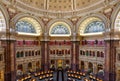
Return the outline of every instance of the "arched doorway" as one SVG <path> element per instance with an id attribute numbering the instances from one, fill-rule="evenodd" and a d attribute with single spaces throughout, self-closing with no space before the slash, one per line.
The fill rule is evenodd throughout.
<path id="1" fill-rule="evenodd" d="M 55 60 L 51 60 L 50 63 L 50 68 L 51 70 L 55 70 Z"/>
<path id="2" fill-rule="evenodd" d="M 57 59 L 57 67 L 60 68 L 64 68 L 62 67 L 63 65 L 63 60 L 59 59 L 58 61 Z"/>
<path id="3" fill-rule="evenodd" d="M 28 71 L 31 72 L 32 72 L 32 63 L 30 61 L 28 64 Z"/>
<path id="4" fill-rule="evenodd" d="M 93 65 L 90 61 L 88 64 L 88 73 L 94 72 L 93 71 Z"/>
<path id="5" fill-rule="evenodd" d="M 65 64 L 65 68 L 66 70 L 70 68 L 70 61 L 68 60 L 66 60 Z"/>
<path id="6" fill-rule="evenodd" d="M 23 65 L 21 64 L 17 66 L 17 75 L 22 75 L 23 73 Z"/>
<path id="7" fill-rule="evenodd" d="M 84 61 L 81 61 L 81 71 L 84 71 L 84 67 L 85 69 L 84 65 Z"/>
<path id="8" fill-rule="evenodd" d="M 97 70 L 99 73 L 99 70 L 103 70 L 103 65 L 99 64 L 97 66 Z"/>

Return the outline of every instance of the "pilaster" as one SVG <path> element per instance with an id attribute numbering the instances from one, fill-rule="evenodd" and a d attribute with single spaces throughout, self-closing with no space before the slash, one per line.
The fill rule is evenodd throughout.
<path id="1" fill-rule="evenodd" d="M 35 71 L 36 71 L 36 62 L 34 60 L 32 63 L 32 70 Z"/>
<path id="2" fill-rule="evenodd" d="M 48 38 L 46 34 L 43 41 L 41 41 L 41 48 L 42 56 L 41 65 L 42 63 L 41 68 L 44 70 L 48 70 L 49 66 L 49 45 L 48 44 L 49 42 L 47 38 Z"/>
<path id="3" fill-rule="evenodd" d="M 120 44 L 117 44 L 120 42 L 117 40 L 111 39 L 109 40 L 105 40 L 105 45 L 106 43 L 105 50 L 105 55 L 106 53 L 105 58 L 105 73 L 104 80 L 107 81 L 116 81 L 116 74 L 115 70 L 116 60 L 116 46 Z"/>
<path id="4" fill-rule="evenodd" d="M 23 74 L 27 72 L 27 63 L 23 63 L 22 66 L 23 64 Z"/>
<path id="5" fill-rule="evenodd" d="M 15 40 L 9 39 L 3 39 L 5 40 L 1 40 L 2 44 L 3 48 L 4 46 L 5 52 L 4 51 L 5 55 L 4 53 L 5 64 L 5 81 L 15 81 L 16 79 L 16 60 L 15 56 L 16 58 L 15 51 Z"/>
<path id="6" fill-rule="evenodd" d="M 93 73 L 97 74 L 97 63 L 93 63 Z"/>
<path id="7" fill-rule="evenodd" d="M 71 61 L 72 65 L 72 69 L 75 70 L 79 69 L 79 41 L 72 41 L 72 47 L 71 45 L 72 49 L 71 48 L 72 52 L 72 56 Z"/>
<path id="8" fill-rule="evenodd" d="M 88 71 L 88 61 L 83 62 L 85 63 L 85 66 L 84 71 Z"/>

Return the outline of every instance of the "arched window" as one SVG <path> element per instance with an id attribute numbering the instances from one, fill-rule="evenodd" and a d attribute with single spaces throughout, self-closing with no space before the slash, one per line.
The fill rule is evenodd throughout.
<path id="1" fill-rule="evenodd" d="M 31 51 L 29 51 L 29 56 L 33 56 L 31 54 Z"/>
<path id="2" fill-rule="evenodd" d="M 101 52 L 97 51 L 97 57 L 100 57 L 100 53 Z"/>
<path id="3" fill-rule="evenodd" d="M 56 25 L 58 26 L 54 26 L 51 31 L 51 34 L 70 34 L 69 29 L 63 25 Z"/>
<path id="4" fill-rule="evenodd" d="M 104 52 L 101 52 L 101 57 L 104 57 Z"/>
<path id="5" fill-rule="evenodd" d="M 20 32 L 29 33 L 36 33 L 34 26 L 30 23 L 26 21 L 18 21 L 16 24 L 16 31 Z"/>
<path id="6" fill-rule="evenodd" d="M 26 50 L 25 54 L 26 58 L 28 56 L 28 52 Z"/>
<path id="7" fill-rule="evenodd" d="M 38 55 L 40 55 L 40 50 L 38 50 Z"/>
<path id="8" fill-rule="evenodd" d="M 94 21 L 92 22 L 87 25 L 85 30 L 84 33 L 90 33 L 103 32 L 105 29 L 104 23 L 100 21 Z"/>
<path id="9" fill-rule="evenodd" d="M 70 36 L 71 34 L 70 26 L 64 22 L 57 22 L 53 24 L 50 29 L 49 34 L 51 36 Z"/>
<path id="10" fill-rule="evenodd" d="M 80 50 L 80 55 L 82 55 L 82 50 Z"/>
<path id="11" fill-rule="evenodd" d="M 55 54 L 55 50 L 53 50 L 53 54 Z"/>
<path id="12" fill-rule="evenodd" d="M 53 54 L 53 50 L 50 50 L 50 54 Z"/>
<path id="13" fill-rule="evenodd" d="M 89 56 L 88 49 L 86 52 L 86 56 Z"/>
<path id="14" fill-rule="evenodd" d="M 83 51 L 83 55 L 85 55 L 85 51 Z"/>
<path id="15" fill-rule="evenodd" d="M 36 57 L 38 54 L 36 50 L 35 53 Z"/>
<path id="16" fill-rule="evenodd" d="M 21 52 L 21 57 L 25 56 L 24 55 L 24 52 L 22 50 Z"/>
<path id="17" fill-rule="evenodd" d="M 34 51 L 32 51 L 32 56 L 34 56 Z"/>
<path id="18" fill-rule="evenodd" d="M 20 53 L 18 51 L 16 57 L 19 58 L 20 57 Z"/>
<path id="19" fill-rule="evenodd" d="M 93 53 L 93 58 L 95 55 L 95 51 L 91 52 Z"/>
<path id="20" fill-rule="evenodd" d="M 6 27 L 6 23 L 5 18 L 1 10 L 0 11 L 0 31 L 5 31 Z"/>
<path id="21" fill-rule="evenodd" d="M 39 22 L 35 19 L 28 17 L 24 17 L 20 19 L 16 22 L 15 27 L 16 25 L 16 30 L 18 33 L 19 34 L 26 35 L 30 35 L 39 36 L 42 32 L 41 33 L 42 30 L 40 25 Z"/>
<path id="22" fill-rule="evenodd" d="M 81 22 L 79 29 L 79 32 L 81 36 L 85 36 L 98 35 L 102 35 L 105 30 L 105 24 L 103 20 L 97 17 L 90 17 Z"/>
<path id="23" fill-rule="evenodd" d="M 92 56 L 91 51 L 89 51 L 89 55 Z"/>

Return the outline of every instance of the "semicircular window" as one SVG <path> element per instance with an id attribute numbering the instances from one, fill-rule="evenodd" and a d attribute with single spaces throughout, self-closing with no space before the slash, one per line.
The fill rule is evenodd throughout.
<path id="1" fill-rule="evenodd" d="M 103 22 L 99 21 L 94 21 L 90 23 L 86 26 L 84 33 L 92 33 L 103 32 L 105 30 L 105 26 Z"/>
<path id="2" fill-rule="evenodd" d="M 5 31 L 6 29 L 6 23 L 4 15 L 0 9 L 0 31 Z"/>
<path id="3" fill-rule="evenodd" d="M 18 21 L 16 24 L 16 31 L 20 32 L 29 33 L 36 33 L 36 31 L 33 25 L 27 21 Z"/>
<path id="4" fill-rule="evenodd" d="M 57 35 L 61 35 L 62 33 L 62 35 L 66 34 L 64 35 L 69 34 L 70 34 L 70 33 L 69 29 L 65 26 L 60 24 L 61 25 L 57 25 L 52 28 L 51 33 L 52 34 Z"/>

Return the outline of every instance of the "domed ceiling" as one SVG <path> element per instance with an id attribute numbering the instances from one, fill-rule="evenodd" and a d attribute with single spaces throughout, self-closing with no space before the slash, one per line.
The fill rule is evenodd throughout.
<path id="1" fill-rule="evenodd" d="M 85 8 L 97 5 L 103 2 L 105 0 L 16 0 L 17 2 L 25 5 L 29 7 L 32 7 L 38 9 L 52 11 L 57 12 L 62 11 L 66 11 L 64 12 L 69 11 L 78 10 L 84 8 L 85 10 Z"/>
<path id="2" fill-rule="evenodd" d="M 115 2 L 119 0 L 3 0 L 3 2 L 6 1 L 11 3 L 15 3 L 13 4 L 20 10 L 27 12 L 33 13 L 37 15 L 43 15 L 48 16 L 49 13 L 49 16 L 53 17 L 56 16 L 60 17 L 62 13 L 62 16 L 67 16 L 69 17 L 71 15 L 76 15 L 74 16 L 85 14 L 83 13 L 87 13 L 98 11 L 104 8 L 106 4 L 110 4 Z"/>

